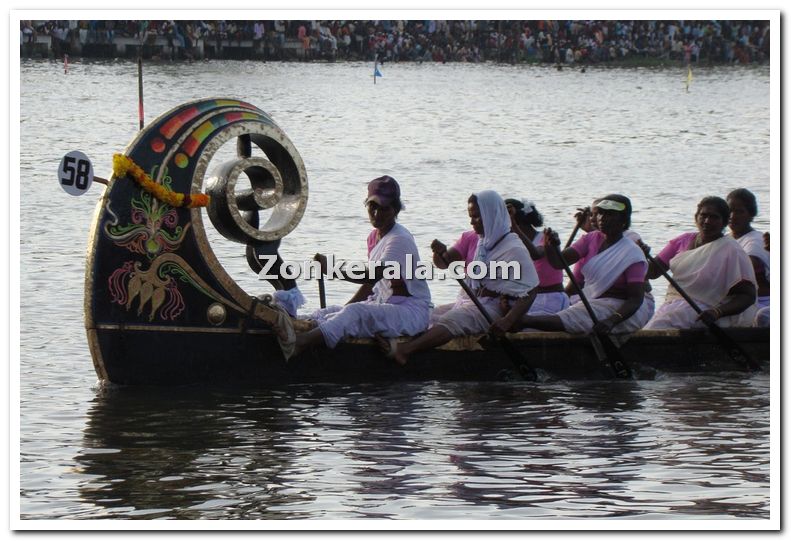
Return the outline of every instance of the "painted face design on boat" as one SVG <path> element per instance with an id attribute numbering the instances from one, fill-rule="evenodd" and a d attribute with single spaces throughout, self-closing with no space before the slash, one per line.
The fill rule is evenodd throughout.
<path id="1" fill-rule="evenodd" d="M 472 203 L 468 203 L 468 214 L 470 218 L 470 222 L 472 227 L 476 234 L 483 236 L 484 234 L 484 230 L 483 221 L 480 212 L 479 206 L 475 203 L 471 202 Z"/>

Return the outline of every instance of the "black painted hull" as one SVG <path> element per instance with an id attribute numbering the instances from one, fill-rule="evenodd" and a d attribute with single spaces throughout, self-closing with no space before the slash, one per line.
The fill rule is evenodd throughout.
<path id="1" fill-rule="evenodd" d="M 113 383 L 129 385 L 179 385 L 196 384 L 239 385 L 266 388 L 298 383 L 344 383 L 412 381 L 492 381 L 517 377 L 518 371 L 499 347 L 483 338 L 480 342 L 470 339 L 453 342 L 446 348 L 428 351 L 414 356 L 406 366 L 400 366 L 384 356 L 371 340 L 360 340 L 341 343 L 336 349 L 308 352 L 286 363 L 274 338 L 268 331 L 249 331 L 245 333 L 185 332 L 103 329 L 95 334 L 105 355 L 102 360 L 103 377 Z M 745 368 L 730 359 L 725 349 L 706 331 L 640 331 L 620 348 L 636 379 L 653 379 L 659 374 L 744 372 Z M 532 366 L 538 370 L 539 380 L 556 379 L 611 379 L 615 377 L 608 366 L 599 362 L 587 338 L 570 336 L 564 333 L 521 333 L 512 336 L 512 341 Z M 769 329 L 731 329 L 732 334 L 746 350 L 761 361 L 762 370 L 769 371 Z"/>

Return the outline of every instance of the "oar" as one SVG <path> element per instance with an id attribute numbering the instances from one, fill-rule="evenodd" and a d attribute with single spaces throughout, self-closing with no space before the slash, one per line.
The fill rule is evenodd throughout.
<path id="1" fill-rule="evenodd" d="M 320 308 L 326 308 L 326 296 L 324 280 L 323 276 L 320 271 L 318 278 L 319 296 L 320 304 Z M 318 261 L 318 255 L 317 253 L 315 257 L 314 255 L 314 260 Z"/>
<path id="2" fill-rule="evenodd" d="M 572 243 L 578 232 L 580 228 L 580 224 L 578 223 L 577 223 L 574 228 L 571 234 L 564 247 L 564 249 L 569 247 Z M 588 210 L 586 210 L 587 208 L 585 209 L 577 209 L 581 211 L 582 211 L 583 217 L 584 217 L 588 214 Z"/>
<path id="3" fill-rule="evenodd" d="M 631 372 L 619 348 L 614 342 L 609 334 L 592 332 L 589 336 L 593 347 L 600 362 L 608 364 L 617 377 L 626 379 L 631 377 Z M 595 327 L 598 324 L 598 320 L 587 298 L 572 272 L 559 246 L 553 245 L 563 265 L 565 271 L 578 293 Z"/>
<path id="4" fill-rule="evenodd" d="M 529 381 L 537 381 L 537 376 L 535 369 L 529 365 L 525 358 L 508 338 L 504 336 L 500 337 L 495 336 L 495 339 L 503 349 L 522 377 Z M 475 294 L 466 282 L 462 279 L 456 279 L 456 280 L 487 321 L 489 325 L 493 325 L 493 321 Z M 447 266 L 448 262 L 443 253 L 440 256 Z"/>
<path id="5" fill-rule="evenodd" d="M 703 322 L 726 350 L 732 360 L 745 366 L 748 370 L 755 371 L 761 371 L 760 364 L 739 344 L 718 325 L 714 322 L 709 322 L 702 320 Z M 665 278 L 699 315 L 703 311 L 696 303 L 667 272 L 662 264 L 656 261 L 654 257 L 646 253 L 647 260 L 655 266 L 662 274 Z"/>
<path id="6" fill-rule="evenodd" d="M 564 247 L 564 249 L 569 247 L 572 243 L 576 235 L 580 228 L 580 224 L 576 224 L 572 232 Z"/>

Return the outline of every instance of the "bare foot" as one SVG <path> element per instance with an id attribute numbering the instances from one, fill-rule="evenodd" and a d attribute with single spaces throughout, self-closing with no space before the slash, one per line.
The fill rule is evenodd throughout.
<path id="1" fill-rule="evenodd" d="M 375 339 L 379 347 L 386 356 L 395 360 L 398 364 L 403 366 L 407 363 L 408 357 L 406 354 L 401 351 L 400 345 L 395 338 L 387 338 L 377 335 Z"/>
<path id="2" fill-rule="evenodd" d="M 403 366 L 407 364 L 408 358 L 407 354 L 402 351 L 401 345 L 394 341 L 391 351 L 391 356 L 399 365 Z"/>
<path id="3" fill-rule="evenodd" d="M 309 345 L 309 340 L 308 333 L 296 333 L 293 357 L 300 355 Z"/>
<path id="4" fill-rule="evenodd" d="M 288 334 L 289 334 L 287 329 L 279 325 L 275 322 L 272 326 L 275 333 L 278 338 L 281 342 L 287 342 L 289 337 Z"/>

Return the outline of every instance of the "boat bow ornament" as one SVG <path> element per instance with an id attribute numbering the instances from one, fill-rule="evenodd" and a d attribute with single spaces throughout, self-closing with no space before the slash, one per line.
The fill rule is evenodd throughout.
<path id="1" fill-rule="evenodd" d="M 114 158 L 114 175 L 96 208 L 86 267 L 85 320 L 91 350 L 99 377 L 105 376 L 117 357 L 130 354 L 124 350 L 131 337 L 141 333 L 162 344 L 170 337 L 245 332 L 270 328 L 278 313 L 241 289 L 220 264 L 206 237 L 201 206 L 207 206 L 206 212 L 216 230 L 226 238 L 245 245 L 252 270 L 258 272 L 257 253 L 276 253 L 281 240 L 298 226 L 308 201 L 308 183 L 304 163 L 291 141 L 265 112 L 246 102 L 233 99 L 204 99 L 181 105 L 157 118 L 138 134 L 122 154 Z M 235 139 L 236 156 L 207 171 L 215 155 L 233 154 L 222 147 Z M 236 190 L 243 174 L 249 181 L 249 190 Z M 283 288 L 283 282 L 273 281 L 276 288 Z M 265 221 L 258 216 L 266 211 L 268 217 Z"/>

